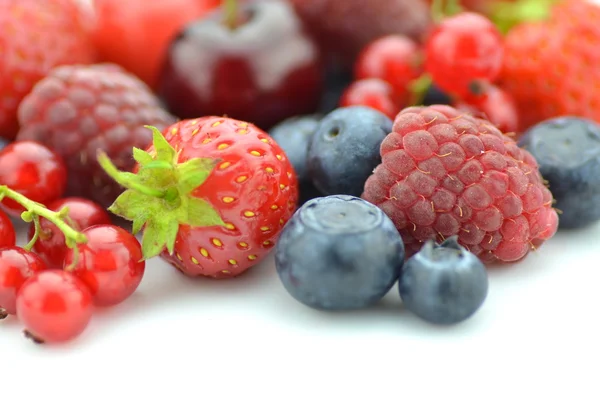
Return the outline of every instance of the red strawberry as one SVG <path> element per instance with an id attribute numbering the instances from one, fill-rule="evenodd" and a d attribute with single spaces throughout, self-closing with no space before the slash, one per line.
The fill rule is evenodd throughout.
<path id="1" fill-rule="evenodd" d="M 600 62 L 600 24 L 600 6 L 586 1 L 575 0 L 561 3 L 553 8 L 551 17 L 543 22 L 521 24 L 510 31 L 505 39 L 505 57 L 501 81 L 503 88 L 516 100 L 522 130 L 549 118 L 564 115 L 580 116 L 600 121 L 600 70 L 598 66 Z"/>
<path id="2" fill-rule="evenodd" d="M 392 131 L 381 144 L 382 162 L 366 182 L 363 198 L 377 205 L 391 218 L 403 237 L 408 255 L 417 252 L 424 242 L 430 239 L 442 241 L 451 236 L 458 235 L 458 242 L 480 257 L 486 263 L 516 262 L 555 234 L 558 224 L 558 216 L 552 205 L 552 194 L 543 183 L 536 160 L 529 152 L 518 147 L 515 141 L 503 134 L 488 121 L 465 114 L 449 106 L 435 105 L 428 107 L 412 107 L 404 109 L 395 119 Z"/>
<path id="3" fill-rule="evenodd" d="M 87 23 L 81 10 L 73 0 L 54 0 L 50 1 L 30 0 L 1 0 L 0 5 L 0 137 L 13 139 L 18 130 L 17 115 L 17 108 L 22 99 L 31 89 L 35 83 L 46 75 L 51 68 L 58 65 L 80 63 L 91 63 L 94 59 L 93 47 L 85 27 Z"/>
<path id="4" fill-rule="evenodd" d="M 128 188 L 108 210 L 133 222 L 134 234 L 144 228 L 142 243 L 144 258 L 160 255 L 188 276 L 200 275 L 221 278 L 236 276 L 261 260 L 274 245 L 281 230 L 295 210 L 298 196 L 297 178 L 292 166 L 281 148 L 265 132 L 248 123 L 224 117 L 204 117 L 179 122 L 165 129 L 163 134 L 154 128 L 154 144 L 146 151 L 134 148 L 134 156 L 139 165 L 134 174 L 119 172 L 103 155 L 98 159 L 110 175 Z"/>
<path id="5" fill-rule="evenodd" d="M 100 64 L 88 66 L 63 66 L 53 69 L 48 76 L 41 80 L 24 100 L 19 108 L 19 119 L 21 126 L 17 140 L 35 140 L 41 142 L 61 155 L 67 165 L 69 176 L 67 191 L 69 195 L 89 198 L 106 207 L 123 191 L 99 166 L 96 160 L 97 149 L 105 151 L 116 165 L 123 169 L 131 170 L 135 164 L 130 154 L 132 147 L 147 147 L 151 142 L 151 133 L 143 126 L 149 124 L 163 129 L 176 119 L 161 108 L 158 100 L 144 83 L 118 66 L 109 64 Z"/>

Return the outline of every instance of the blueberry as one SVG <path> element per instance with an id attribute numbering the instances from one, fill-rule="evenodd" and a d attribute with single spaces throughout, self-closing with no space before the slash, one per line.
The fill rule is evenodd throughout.
<path id="1" fill-rule="evenodd" d="M 381 142 L 392 129 L 392 120 L 379 111 L 364 106 L 354 106 L 337 109 L 325 116 L 321 122 L 317 131 L 313 137 L 308 153 L 308 171 L 313 183 L 324 195 L 343 194 L 358 196 L 362 194 L 365 182 L 372 173 L 375 167 L 381 162 L 380 149 Z"/>
<path id="2" fill-rule="evenodd" d="M 0 138 L 0 150 L 1 150 L 9 144 L 10 142 L 2 138 Z"/>
<path id="3" fill-rule="evenodd" d="M 548 182 L 548 186 L 556 201 L 555 206 L 563 212 L 559 217 L 559 227 L 563 229 L 571 229 L 584 227 L 600 220 L 600 125 L 590 120 L 576 117 L 557 117 L 540 123 L 527 130 L 520 140 L 519 145 L 527 149 L 537 160 L 541 174 Z"/>
<path id="4" fill-rule="evenodd" d="M 447 105 L 451 105 L 452 103 L 451 97 L 444 92 L 435 85 L 431 85 L 428 89 L 423 100 L 423 105 L 428 106 L 438 104 Z"/>
<path id="5" fill-rule="evenodd" d="M 284 151 L 296 172 L 299 181 L 300 199 L 300 204 L 316 197 L 321 196 L 320 192 L 313 186 L 308 176 L 307 168 L 306 164 L 307 160 L 307 153 L 310 142 L 318 127 L 322 115 L 304 115 L 287 119 L 272 128 L 269 133 Z"/>
<path id="6" fill-rule="evenodd" d="M 399 291 L 405 308 L 430 323 L 450 325 L 463 321 L 475 313 L 482 305 L 487 295 L 488 289 L 488 281 L 486 269 L 480 260 L 474 255 L 458 244 L 456 235 L 444 241 L 441 245 L 437 245 L 432 241 L 427 241 L 419 252 L 406 261 L 400 275 L 399 282 Z"/>
<path id="7" fill-rule="evenodd" d="M 325 85 L 323 95 L 319 107 L 319 111 L 324 114 L 333 111 L 338 105 L 343 94 L 346 89 L 353 81 L 353 76 L 352 69 L 344 66 L 346 65 L 341 65 L 331 62 L 325 69 L 325 74 L 324 79 Z"/>
<path id="8" fill-rule="evenodd" d="M 362 308 L 372 304 L 381 299 L 392 287 L 397 279 L 404 260 L 404 246 L 399 233 L 389 218 L 377 207 L 360 198 L 344 195 L 337 195 L 314 199 L 304 204 L 293 216 L 283 229 L 275 249 L 275 261 L 278 274 L 287 291 L 297 300 L 313 308 L 324 310 L 345 310 Z"/>

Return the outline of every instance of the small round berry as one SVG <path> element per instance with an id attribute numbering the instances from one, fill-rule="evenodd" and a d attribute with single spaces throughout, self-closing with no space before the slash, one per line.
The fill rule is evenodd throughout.
<path id="1" fill-rule="evenodd" d="M 42 259 L 36 254 L 16 246 L 0 248 L 0 318 L 7 314 L 16 315 L 16 298 L 19 290 L 25 281 L 36 273 L 46 269 L 46 265 Z"/>
<path id="2" fill-rule="evenodd" d="M 383 80 L 374 78 L 359 80 L 354 82 L 347 87 L 340 99 L 340 107 L 359 106 L 366 106 L 381 112 L 390 118 L 393 119 L 402 108 L 394 93 L 393 87 L 387 82 Z"/>
<path id="3" fill-rule="evenodd" d="M 418 253 L 406 261 L 401 271 L 398 285 L 400 294 L 404 305 L 407 309 L 421 318 L 431 323 L 448 325 L 458 323 L 470 317 L 481 307 L 487 296 L 488 290 L 488 279 L 485 267 L 477 257 L 458 244 L 455 236 L 446 240 L 440 245 L 435 246 L 433 241 L 429 240 Z"/>
<path id="4" fill-rule="evenodd" d="M 68 206 L 68 220 L 71 226 L 80 231 L 94 225 L 105 224 L 111 224 L 111 220 L 108 212 L 95 202 L 86 199 L 75 197 L 70 197 L 54 201 L 48 205 L 48 209 L 52 211 L 58 212 Z M 41 217 L 40 222 L 41 230 L 38 239 L 32 249 L 41 256 L 46 262 L 50 268 L 62 269 L 66 253 L 68 249 L 66 245 L 64 234 L 57 228 L 55 224 Z M 31 224 L 28 234 L 29 240 L 33 237 L 35 230 L 35 225 Z"/>
<path id="5" fill-rule="evenodd" d="M 34 201 L 46 205 L 62 196 L 66 187 L 67 173 L 64 163 L 60 156 L 40 143 L 32 141 L 20 141 L 9 144 L 0 153 L 0 185 L 4 185 Z M 11 199 L 4 199 L 1 204 L 12 213 L 20 213 L 25 209 Z"/>
<path id="6" fill-rule="evenodd" d="M 503 49 L 502 36 L 494 24 L 484 16 L 476 13 L 464 12 L 445 19 L 434 28 L 427 40 L 425 50 L 425 69 L 432 77 L 434 81 L 442 90 L 457 96 L 468 96 L 472 84 L 481 81 L 493 82 L 500 73 L 503 60 Z"/>
<path id="7" fill-rule="evenodd" d="M 87 327 L 91 319 L 93 311 L 92 296 L 87 286 L 73 274 L 62 270 L 52 269 L 35 274 L 23 284 L 17 295 L 17 311 L 19 318 L 25 326 L 26 334 L 32 337 L 36 342 L 51 343 L 66 342 L 79 336 Z"/>
<path id="8" fill-rule="evenodd" d="M 422 71 L 422 56 L 419 46 L 412 40 L 406 36 L 398 35 L 391 35 L 377 39 L 363 49 L 357 60 L 354 73 L 357 80 L 371 78 L 378 78 L 387 82 L 392 86 L 396 96 L 403 99 L 404 103 L 408 102 L 409 88 L 410 83 L 421 75 Z"/>
<path id="9" fill-rule="evenodd" d="M 88 286 L 93 296 L 94 304 L 98 306 L 108 306 L 115 305 L 123 301 L 133 294 L 141 282 L 145 269 L 145 262 L 143 258 L 140 243 L 132 234 L 121 228 L 113 225 L 94 225 L 82 231 L 88 239 L 87 243 L 78 245 L 79 255 L 76 265 L 72 272 Z M 69 250 L 65 258 L 65 270 L 69 270 L 70 265 L 75 258 L 73 250 Z"/>
<path id="10" fill-rule="evenodd" d="M 463 101 L 456 104 L 455 108 L 481 118 L 487 119 L 501 131 L 508 134 L 515 135 L 519 132 L 519 119 L 516 104 L 512 96 L 502 89 L 494 85 L 489 85 L 481 95 L 471 96 L 463 99 Z"/>
<path id="11" fill-rule="evenodd" d="M 14 246 L 16 242 L 16 235 L 13 224 L 12 224 L 11 220 L 5 212 L 0 209 L 0 248 L 9 247 Z"/>

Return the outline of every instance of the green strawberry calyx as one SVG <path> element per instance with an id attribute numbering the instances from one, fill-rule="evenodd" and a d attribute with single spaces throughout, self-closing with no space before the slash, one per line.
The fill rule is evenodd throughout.
<path id="1" fill-rule="evenodd" d="M 206 200 L 194 196 L 194 191 L 205 182 L 219 160 L 210 158 L 195 158 L 179 163 L 180 152 L 175 150 L 156 127 L 147 126 L 153 133 L 153 151 L 147 151 L 133 147 L 133 156 L 139 167 L 137 173 L 119 171 L 104 152 L 99 152 L 97 159 L 100 165 L 109 176 L 126 189 L 108 209 L 112 213 L 132 222 L 132 233 L 136 234 L 143 230 L 142 241 L 142 251 L 144 260 L 158 255 L 166 249 L 172 255 L 180 225 L 195 227 L 223 226 L 224 222 L 215 208 Z"/>

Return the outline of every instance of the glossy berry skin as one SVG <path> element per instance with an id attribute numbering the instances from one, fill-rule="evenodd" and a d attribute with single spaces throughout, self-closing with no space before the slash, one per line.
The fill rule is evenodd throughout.
<path id="1" fill-rule="evenodd" d="M 89 242 L 78 245 L 80 255 L 76 265 L 72 270 L 73 274 L 85 283 L 89 289 L 93 297 L 94 304 L 98 306 L 111 306 L 122 302 L 134 293 L 142 280 L 145 270 L 145 265 L 140 244 L 134 235 L 119 227 L 112 225 L 94 225 L 83 231 Z M 73 250 L 69 250 L 65 258 L 65 270 L 69 270 L 70 265 L 74 260 Z"/>
<path id="2" fill-rule="evenodd" d="M 307 161 L 307 154 L 310 143 L 319 126 L 322 115 L 305 115 L 287 119 L 269 130 L 269 134 L 278 144 L 284 151 L 288 159 L 291 163 L 296 173 L 299 184 L 299 193 L 300 197 L 299 202 L 302 203 L 321 195 L 313 185 L 308 174 Z"/>
<path id="3" fill-rule="evenodd" d="M 443 325 L 451 325 L 464 321 L 473 315 L 483 304 L 487 296 L 488 290 L 488 280 L 486 268 L 477 257 L 458 244 L 455 236 L 436 246 L 432 240 L 428 241 L 418 253 L 406 261 L 401 271 L 398 285 L 400 294 L 405 308 L 419 317 L 431 323 Z"/>
<path id="4" fill-rule="evenodd" d="M 37 273 L 27 280 L 21 288 L 17 296 L 17 313 L 26 330 L 36 341 L 46 343 L 58 343 L 70 341 L 83 333 L 91 319 L 93 312 L 92 296 L 87 286 L 73 274 L 60 270 L 52 269 Z"/>
<path id="5" fill-rule="evenodd" d="M 10 218 L 5 212 L 0 209 L 0 248 L 9 247 L 14 246 L 16 241 L 16 236 L 13 224 Z"/>
<path id="6" fill-rule="evenodd" d="M 81 231 L 93 225 L 108 224 L 112 223 L 108 212 L 95 202 L 86 199 L 74 197 L 69 197 L 54 201 L 48 205 L 48 209 L 57 212 L 68 206 L 69 210 L 68 215 L 70 221 L 72 221 L 71 226 Z M 37 241 L 32 248 L 39 256 L 43 258 L 50 268 L 62 269 L 63 267 L 65 256 L 68 250 L 63 233 L 51 222 L 44 218 L 40 218 L 41 231 Z M 31 224 L 28 233 L 29 240 L 33 237 L 35 230 L 35 225 Z"/>
<path id="7" fill-rule="evenodd" d="M 182 28 L 188 23 L 203 16 L 220 4 L 220 0 L 154 0 L 150 2 L 143 0 L 95 0 L 94 5 L 97 19 L 92 36 L 101 61 L 116 63 L 133 73 L 151 87 L 155 88 L 168 46 Z"/>
<path id="8" fill-rule="evenodd" d="M 162 129 L 176 120 L 162 108 L 158 99 L 143 82 L 117 65 L 111 64 L 96 64 L 90 66 L 78 65 L 57 67 L 37 84 L 32 92 L 25 97 L 19 108 L 19 120 L 21 127 L 16 140 L 33 140 L 43 143 L 61 155 L 67 167 L 69 175 L 67 189 L 67 195 L 92 199 L 105 207 L 109 206 L 122 190 L 99 166 L 97 160 L 97 151 L 102 150 L 122 169 L 130 171 L 135 164 L 131 155 L 132 146 L 146 148 L 151 142 L 151 131 L 143 126 L 150 125 Z"/>
<path id="9" fill-rule="evenodd" d="M 67 171 L 61 157 L 55 152 L 40 143 L 32 141 L 21 141 L 12 143 L 0 151 L 0 185 L 5 185 L 32 200 L 45 205 L 61 197 L 65 190 L 67 179 Z M 11 199 L 4 199 L 1 204 L 6 210 L 14 214 L 19 214 L 24 209 Z"/>
<path id="10" fill-rule="evenodd" d="M 16 315 L 16 302 L 17 294 L 24 282 L 38 272 L 45 270 L 47 266 L 41 258 L 36 254 L 16 246 L 0 248 L 0 317 L 7 314 Z"/>
<path id="11" fill-rule="evenodd" d="M 265 132 L 253 125 L 246 122 L 224 117 L 205 117 L 197 119 L 184 120 L 166 129 L 164 134 L 169 144 L 181 151 L 178 161 L 183 162 L 193 158 L 212 158 L 220 160 L 205 182 L 193 191 L 193 196 L 206 200 L 217 210 L 226 226 L 196 227 L 180 225 L 172 256 L 165 252 L 160 256 L 187 275 L 226 278 L 237 276 L 262 260 L 274 246 L 281 230 L 295 210 L 298 199 L 298 181 L 292 165 L 279 145 Z"/>
<path id="12" fill-rule="evenodd" d="M 364 308 L 378 301 L 390 290 L 397 279 L 404 259 L 403 243 L 392 222 L 380 209 L 357 197 L 340 195 L 314 199 L 304 204 L 285 227 L 275 251 L 275 263 L 279 277 L 287 291 L 298 301 L 312 308 L 324 310 L 347 310 Z"/>
<path id="13" fill-rule="evenodd" d="M 367 107 L 349 107 L 338 109 L 325 116 L 321 122 L 318 130 L 313 137 L 308 153 L 308 169 L 311 180 L 318 190 L 326 195 L 337 194 L 344 194 L 358 196 L 362 194 L 365 181 L 372 174 L 373 170 L 381 161 L 379 150 L 380 144 L 392 128 L 392 121 L 382 113 Z"/>
<path id="14" fill-rule="evenodd" d="M 528 129 L 519 142 L 522 147 L 526 148 L 536 159 L 539 165 L 541 174 L 546 180 L 556 202 L 556 207 L 561 210 L 559 227 L 565 229 L 573 229 L 586 227 L 600 220 L 600 125 L 592 120 L 567 116 L 550 119 L 540 123 Z"/>
<path id="15" fill-rule="evenodd" d="M 233 32 L 224 24 L 222 11 L 216 12 L 188 26 L 178 37 L 170 47 L 160 83 L 159 90 L 169 109 L 180 118 L 189 118 L 201 115 L 223 115 L 251 122 L 264 129 L 269 129 L 277 123 L 294 115 L 311 113 L 316 110 L 322 90 L 322 81 L 318 49 L 304 33 L 300 22 L 287 2 L 262 1 L 239 4 L 241 15 L 253 15 Z"/>
<path id="16" fill-rule="evenodd" d="M 382 161 L 365 183 L 363 198 L 379 206 L 392 220 L 401 233 L 409 256 L 417 252 L 426 241 L 458 235 L 458 243 L 476 255 L 485 263 L 513 263 L 522 259 L 533 249 L 539 247 L 557 231 L 558 215 L 552 207 L 552 194 L 544 184 L 535 159 L 529 152 L 518 147 L 513 139 L 503 134 L 487 120 L 479 119 L 448 106 L 406 107 L 396 118 L 391 132 L 381 144 Z"/>
<path id="17" fill-rule="evenodd" d="M 2 95 L 2 101 L 0 105 L 0 137 L 13 139 L 18 132 L 17 107 L 25 95 L 31 90 L 35 83 L 45 76 L 54 66 L 77 63 L 85 64 L 94 62 L 95 56 L 87 28 L 90 24 L 86 16 L 73 0 L 56 0 L 50 1 L 28 0 L 2 0 L 0 4 L 0 46 L 2 53 L 0 60 L 0 91 Z"/>
<path id="18" fill-rule="evenodd" d="M 361 106 L 365 106 L 379 111 L 391 119 L 393 119 L 401 109 L 400 101 L 395 94 L 392 85 L 383 80 L 375 78 L 370 79 L 358 80 L 349 85 L 340 99 L 340 107 Z"/>
<path id="19" fill-rule="evenodd" d="M 381 37 L 394 34 L 405 35 L 415 40 L 420 40 L 430 26 L 431 21 L 428 4 L 423 0 L 368 0 L 368 4 L 363 0 L 290 0 L 308 30 L 316 39 L 324 53 L 335 59 L 339 59 L 350 64 L 354 61 L 362 49 L 373 41 Z"/>
<path id="20" fill-rule="evenodd" d="M 460 102 L 456 103 L 454 107 L 462 111 L 470 113 L 481 118 L 487 119 L 501 131 L 510 135 L 515 136 L 521 132 L 519 129 L 519 116 L 516 104 L 511 95 L 504 90 L 494 85 L 489 85 L 481 95 L 476 95 L 465 98 Z"/>
<path id="21" fill-rule="evenodd" d="M 558 3 L 552 9 L 552 16 L 544 22 L 520 24 L 509 31 L 504 40 L 505 54 L 500 84 L 516 101 L 522 131 L 540 122 L 559 116 L 577 116 L 600 122 L 600 102 L 595 82 L 600 81 L 600 53 L 598 49 L 600 45 L 600 25 L 594 22 L 600 20 L 600 6 L 589 1 L 567 1 Z M 557 54 L 570 54 L 567 56 L 557 56 Z"/>
<path id="22" fill-rule="evenodd" d="M 377 78 L 388 82 L 393 88 L 396 97 L 401 98 L 402 104 L 408 104 L 409 98 L 409 84 L 420 76 L 422 72 L 422 55 L 419 47 L 416 42 L 406 36 L 398 35 L 391 35 L 377 39 L 362 50 L 356 62 L 354 69 L 354 75 L 357 80 L 372 78 Z"/>
<path id="23" fill-rule="evenodd" d="M 448 93 L 458 96 L 465 96 L 470 93 L 472 84 L 483 81 L 492 82 L 500 75 L 504 53 L 501 33 L 490 20 L 479 14 L 468 12 L 464 12 L 444 19 L 434 28 L 428 37 L 425 48 L 425 69 L 432 77 L 437 86 Z"/>

